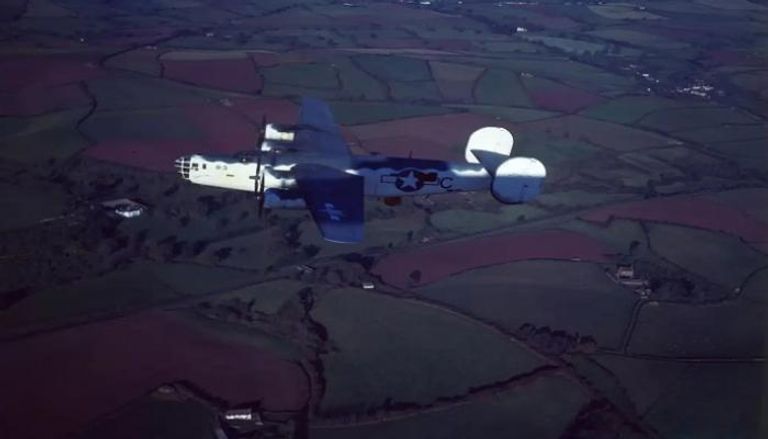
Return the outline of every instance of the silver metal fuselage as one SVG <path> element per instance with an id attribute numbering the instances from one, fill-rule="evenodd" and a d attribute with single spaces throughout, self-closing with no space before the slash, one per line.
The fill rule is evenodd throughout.
<path id="1" fill-rule="evenodd" d="M 388 157 L 378 155 L 337 157 L 302 151 L 280 151 L 272 153 L 264 153 L 260 164 L 252 157 L 205 155 L 198 154 L 181 157 L 176 161 L 176 167 L 183 178 L 195 184 L 245 191 L 292 191 L 296 189 L 296 182 L 290 169 L 297 163 L 313 163 L 333 167 L 347 173 L 364 177 L 364 192 L 366 196 L 385 197 L 401 197 L 466 191 L 489 190 L 493 179 L 481 164 L 423 159 Z M 260 188 L 262 177 L 264 188 Z"/>

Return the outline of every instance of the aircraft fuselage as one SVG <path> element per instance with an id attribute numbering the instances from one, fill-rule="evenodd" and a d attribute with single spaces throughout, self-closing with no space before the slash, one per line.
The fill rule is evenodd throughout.
<path id="1" fill-rule="evenodd" d="M 263 172 L 265 191 L 296 191 L 296 182 L 291 173 L 292 166 L 306 160 L 334 167 L 347 173 L 364 177 L 364 191 L 366 196 L 385 197 L 413 196 L 463 191 L 488 190 L 493 177 L 479 164 L 422 159 L 378 156 L 352 156 L 347 159 L 337 159 L 320 156 L 308 157 L 301 153 L 282 152 L 278 154 L 268 154 L 261 165 L 251 158 L 239 158 L 231 156 L 193 155 L 180 158 L 176 163 L 182 177 L 196 184 L 245 191 L 259 191 Z"/>

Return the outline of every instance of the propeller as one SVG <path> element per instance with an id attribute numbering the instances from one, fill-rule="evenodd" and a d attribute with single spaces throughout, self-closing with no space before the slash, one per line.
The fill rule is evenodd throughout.
<path id="1" fill-rule="evenodd" d="M 261 176 L 259 187 L 260 187 L 260 192 L 258 206 L 258 218 L 262 219 L 265 200 L 264 191 L 265 177 L 263 173 Z"/>
<path id="2" fill-rule="evenodd" d="M 257 166 L 254 181 L 255 188 L 254 189 L 255 194 L 258 199 L 258 217 L 261 218 L 264 204 L 264 187 L 265 177 L 262 171 L 262 158 L 263 154 L 262 147 L 265 138 L 266 124 L 267 124 L 266 115 L 262 115 L 261 128 L 259 131 L 258 141 L 256 146 L 257 150 Z"/>

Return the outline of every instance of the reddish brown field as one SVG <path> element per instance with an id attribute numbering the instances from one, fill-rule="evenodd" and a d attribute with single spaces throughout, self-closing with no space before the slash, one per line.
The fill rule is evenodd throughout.
<path id="1" fill-rule="evenodd" d="M 381 276 L 385 282 L 403 288 L 414 285 L 409 275 L 416 270 L 421 271 L 420 281 L 415 285 L 423 285 L 437 281 L 445 277 L 476 268 L 518 261 L 534 259 L 557 259 L 568 260 L 574 258 L 589 261 L 608 261 L 606 255 L 609 251 L 596 241 L 578 233 L 558 230 L 549 230 L 537 232 L 504 234 L 413 249 L 385 256 L 373 269 L 374 273 Z"/>
<path id="2" fill-rule="evenodd" d="M 262 115 L 266 114 L 269 122 L 292 123 L 296 120 L 296 106 L 289 101 L 275 99 L 267 100 L 231 99 L 227 106 L 217 105 L 191 105 L 182 108 L 183 115 L 194 123 L 202 134 L 198 140 L 154 140 L 117 138 L 104 140 L 84 150 L 85 155 L 97 159 L 157 171 L 174 171 L 174 161 L 178 156 L 196 153 L 226 154 L 255 149 Z"/>
<path id="3" fill-rule="evenodd" d="M 233 404 L 260 400 L 266 410 L 299 410 L 306 400 L 309 390 L 305 375 L 296 364 L 246 344 L 241 340 L 227 340 L 197 328 L 177 316 L 155 312 L 107 322 L 96 323 L 16 341 L 4 342 L 3 360 L 0 364 L 0 424 L 3 430 L 3 437 L 16 438 L 64 437 L 80 430 L 91 420 L 114 410 L 164 383 L 182 380 L 188 380 L 212 395 Z"/>
<path id="4" fill-rule="evenodd" d="M 534 84 L 530 84 L 531 81 L 524 81 L 528 90 L 530 96 L 537 107 L 548 110 L 571 113 L 594 104 L 603 100 L 599 97 L 585 91 L 563 85 L 552 81 L 548 81 L 537 78 L 532 78 L 538 82 Z"/>
<path id="5" fill-rule="evenodd" d="M 103 75 L 103 70 L 96 65 L 95 60 L 81 56 L 48 55 L 46 56 L 22 57 L 9 57 L 0 61 L 0 90 L 15 91 L 25 87 L 44 87 L 72 83 L 98 77 Z"/>
<path id="6" fill-rule="evenodd" d="M 284 124 L 292 124 L 297 121 L 298 113 L 298 106 L 289 100 L 279 99 L 260 99 L 234 98 L 230 100 L 231 105 L 229 108 L 234 111 L 243 115 L 253 122 L 260 125 L 262 121 L 262 117 L 266 116 L 267 122 L 272 122 Z"/>
<path id="7" fill-rule="evenodd" d="M 149 170 L 165 172 L 173 172 L 175 159 L 183 155 L 207 152 L 206 145 L 200 142 L 192 142 L 181 140 L 140 141 L 121 139 L 101 141 L 93 146 L 87 148 L 82 152 L 86 156 L 105 161 Z"/>
<path id="8" fill-rule="evenodd" d="M 280 55 L 276 53 L 258 52 L 253 52 L 255 53 L 250 53 L 250 57 L 257 66 L 262 67 L 268 67 L 275 66 L 281 63 L 281 59 Z"/>
<path id="9" fill-rule="evenodd" d="M 197 125 L 203 134 L 202 142 L 213 152 L 232 153 L 239 151 L 254 149 L 259 127 L 242 114 L 225 107 L 216 105 L 198 105 L 183 108 L 185 115 Z"/>
<path id="10" fill-rule="evenodd" d="M 165 77 L 176 80 L 200 86 L 249 93 L 254 93 L 261 90 L 263 81 L 256 71 L 253 62 L 249 59 L 213 59 L 204 61 L 182 60 L 161 60 L 165 69 L 164 73 Z"/>
<path id="11" fill-rule="evenodd" d="M 586 221 L 606 222 L 613 218 L 623 218 L 648 221 L 679 224 L 736 235 L 748 242 L 764 246 L 768 243 L 768 224 L 761 221 L 740 210 L 714 200 L 704 197 L 687 198 L 682 197 L 652 199 L 615 205 L 590 211 L 580 217 Z"/>
<path id="12" fill-rule="evenodd" d="M 68 84 L 50 87 L 35 87 L 23 88 L 19 91 L 14 93 L 0 93 L 0 116 L 28 116 L 90 105 L 90 100 L 81 87 L 77 84 Z"/>

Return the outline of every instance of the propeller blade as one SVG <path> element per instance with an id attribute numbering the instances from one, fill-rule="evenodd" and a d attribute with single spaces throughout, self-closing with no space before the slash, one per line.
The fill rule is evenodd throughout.
<path id="1" fill-rule="evenodd" d="M 264 187 L 265 181 L 264 174 L 261 175 L 261 180 L 259 186 L 259 195 L 258 214 L 258 218 L 262 218 L 265 200 L 264 193 L 265 189 Z"/>

